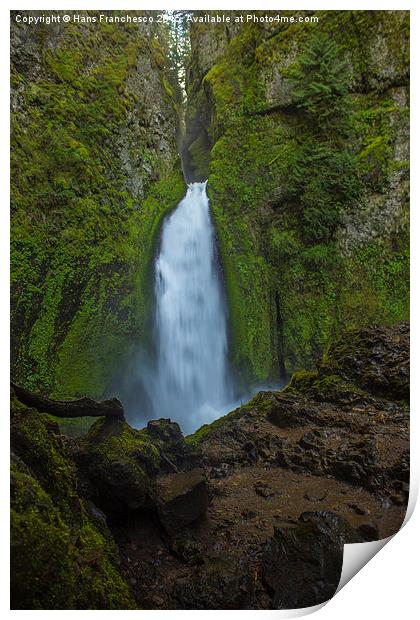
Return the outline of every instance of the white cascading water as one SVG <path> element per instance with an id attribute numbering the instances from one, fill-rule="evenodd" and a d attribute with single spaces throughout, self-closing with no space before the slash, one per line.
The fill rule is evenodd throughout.
<path id="1" fill-rule="evenodd" d="M 214 235 L 205 183 L 191 183 L 186 195 L 163 225 L 160 252 L 155 264 L 156 324 L 156 363 L 154 376 L 151 385 L 154 393 L 150 395 L 154 411 L 161 417 L 168 417 L 179 422 L 185 433 L 191 432 L 203 424 L 211 421 L 226 412 L 232 401 L 232 392 L 227 359 L 227 328 L 226 311 L 219 275 Z"/>

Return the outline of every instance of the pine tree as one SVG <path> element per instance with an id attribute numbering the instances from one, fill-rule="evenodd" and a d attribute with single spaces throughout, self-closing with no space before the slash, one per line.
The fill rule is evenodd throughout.
<path id="1" fill-rule="evenodd" d="M 325 34 L 319 33 L 311 40 L 288 73 L 294 87 L 293 95 L 295 104 L 301 113 L 299 136 L 286 164 L 288 192 L 295 209 L 299 213 L 302 238 L 307 244 L 328 243 L 333 240 L 342 220 L 343 213 L 357 203 L 361 195 L 361 186 L 357 171 L 356 160 L 351 148 L 351 99 L 349 93 L 350 69 L 344 57 L 342 48 Z"/>
<path id="2" fill-rule="evenodd" d="M 290 77 L 294 85 L 294 99 L 297 107 L 304 111 L 315 128 L 326 132 L 332 128 L 340 133 L 346 129 L 349 108 L 349 93 L 350 71 L 349 65 L 344 57 L 342 48 L 325 34 L 319 33 L 311 42 L 300 57 L 297 65 L 290 72 Z"/>

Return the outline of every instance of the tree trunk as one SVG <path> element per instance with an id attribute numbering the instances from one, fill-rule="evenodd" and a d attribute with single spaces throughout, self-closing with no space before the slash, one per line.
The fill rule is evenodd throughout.
<path id="1" fill-rule="evenodd" d="M 40 395 L 33 393 L 26 389 L 11 382 L 11 386 L 19 400 L 24 404 L 35 408 L 40 412 L 47 413 L 60 418 L 73 418 L 89 416 L 90 417 L 98 417 L 103 416 L 113 418 L 124 419 L 124 410 L 121 402 L 116 398 L 100 401 L 96 401 L 87 397 L 83 397 L 79 399 L 66 401 L 52 400 Z"/>

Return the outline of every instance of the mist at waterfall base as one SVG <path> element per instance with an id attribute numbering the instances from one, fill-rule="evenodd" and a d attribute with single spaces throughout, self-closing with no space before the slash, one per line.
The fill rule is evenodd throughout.
<path id="1" fill-rule="evenodd" d="M 227 310 L 214 233 L 205 183 L 193 183 L 188 186 L 187 194 L 163 224 L 160 247 L 154 266 L 155 288 L 155 312 L 151 351 L 140 350 L 130 370 L 131 378 L 124 401 L 127 418 L 132 425 L 142 428 L 150 419 L 169 418 L 178 423 L 185 434 L 191 433 L 204 424 L 211 422 L 248 400 L 251 394 L 238 394 L 228 360 Z"/>

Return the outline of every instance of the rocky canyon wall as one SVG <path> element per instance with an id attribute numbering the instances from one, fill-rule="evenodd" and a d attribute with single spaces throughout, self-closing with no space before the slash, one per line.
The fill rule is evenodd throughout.
<path id="1" fill-rule="evenodd" d="M 233 360 L 244 375 L 264 379 L 311 365 L 329 339 L 345 327 L 356 327 L 372 322 L 392 324 L 408 316 L 408 147 L 409 14 L 403 11 L 319 11 L 302 13 L 307 23 L 235 23 L 235 12 L 229 24 L 193 24 L 191 37 L 192 53 L 189 69 L 186 150 L 191 178 L 209 178 L 208 186 L 218 232 L 231 312 Z M 316 63 L 322 55 L 325 60 L 320 72 L 326 110 L 317 96 Z"/>
<path id="2" fill-rule="evenodd" d="M 185 190 L 176 145 L 177 115 L 175 97 L 167 77 L 166 61 L 157 29 L 147 24 L 69 23 L 30 25 L 15 21 L 16 11 L 11 20 L 12 138 L 12 244 L 11 267 L 12 293 L 12 372 L 14 379 L 30 388 L 65 397 L 88 393 L 96 397 L 103 393 L 115 371 L 130 353 L 135 342 L 147 336 L 148 301 L 145 294 L 154 241 L 162 216 L 175 205 Z"/>

